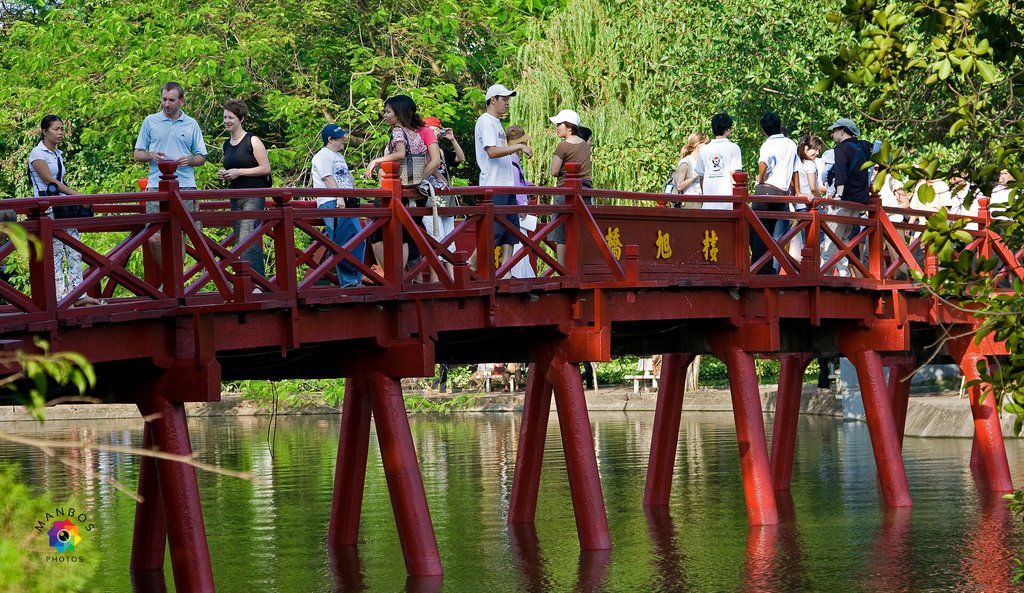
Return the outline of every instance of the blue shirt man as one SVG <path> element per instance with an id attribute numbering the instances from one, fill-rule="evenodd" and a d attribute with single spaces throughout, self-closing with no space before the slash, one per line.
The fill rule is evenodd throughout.
<path id="1" fill-rule="evenodd" d="M 202 133 L 197 122 L 182 111 L 184 100 L 184 91 L 178 83 L 169 82 L 161 89 L 161 111 L 146 117 L 140 129 L 135 146 L 134 157 L 136 162 L 148 162 L 150 171 L 148 183 L 148 187 L 155 190 L 159 182 L 160 174 L 157 163 L 162 160 L 174 160 L 178 161 L 177 176 L 181 189 L 195 189 L 196 185 L 194 168 L 205 163 L 207 152 Z"/>

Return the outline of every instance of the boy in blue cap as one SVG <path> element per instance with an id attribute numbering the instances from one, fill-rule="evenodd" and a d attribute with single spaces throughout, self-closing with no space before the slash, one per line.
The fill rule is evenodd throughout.
<path id="1" fill-rule="evenodd" d="M 314 188 L 329 188 L 354 189 L 354 178 L 341 151 L 344 145 L 344 136 L 348 133 L 337 124 L 326 124 L 321 131 L 321 136 L 324 146 L 312 159 L 311 168 Z M 336 244 L 343 247 L 360 232 L 361 228 L 358 216 L 346 216 L 334 218 L 324 218 L 327 236 Z M 336 266 L 340 288 L 360 286 L 362 277 L 358 269 L 346 260 Z M 358 198 L 347 198 L 341 201 L 334 197 L 323 197 L 318 196 L 316 200 L 318 208 L 359 208 Z M 356 260 L 363 261 L 366 242 L 361 242 L 351 248 L 350 252 Z"/>

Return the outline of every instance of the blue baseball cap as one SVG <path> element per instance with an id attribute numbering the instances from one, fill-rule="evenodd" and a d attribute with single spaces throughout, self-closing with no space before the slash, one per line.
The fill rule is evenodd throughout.
<path id="1" fill-rule="evenodd" d="M 324 126 L 321 132 L 321 137 L 324 144 L 326 145 L 329 139 L 336 138 L 341 138 L 348 132 L 339 126 L 341 125 L 331 123 Z"/>

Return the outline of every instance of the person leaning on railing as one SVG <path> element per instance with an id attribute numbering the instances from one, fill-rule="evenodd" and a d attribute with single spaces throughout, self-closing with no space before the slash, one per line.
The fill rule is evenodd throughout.
<path id="1" fill-rule="evenodd" d="M 580 175 L 583 187 L 592 188 L 590 151 L 591 145 L 577 135 L 580 124 L 580 118 L 576 111 L 565 109 L 548 119 L 556 126 L 556 134 L 563 140 L 555 147 L 550 168 L 550 174 L 557 179 L 557 185 L 561 185 L 564 180 L 565 172 L 565 163 L 570 162 L 578 163 L 580 167 Z M 560 264 L 564 266 L 566 261 L 565 226 L 560 224 L 551 234 L 550 238 L 556 245 L 557 258 Z M 553 201 L 554 205 L 562 205 L 566 201 L 563 195 L 555 195 Z M 590 203 L 590 199 L 585 197 L 584 202 Z"/>
<path id="2" fill-rule="evenodd" d="M 229 181 L 228 189 L 268 188 L 272 186 L 271 168 L 266 148 L 261 139 L 243 128 L 249 111 L 244 101 L 231 99 L 224 104 L 223 118 L 224 126 L 230 137 L 223 143 L 223 167 L 217 173 L 219 179 Z M 265 277 L 264 259 L 261 239 L 248 248 L 239 258 L 243 261 L 248 262 L 255 273 Z M 248 212 L 265 210 L 265 197 L 253 198 L 230 198 L 230 210 Z M 243 241 L 253 233 L 259 222 L 254 219 L 244 219 L 231 222 L 238 244 Z"/>
<path id="3" fill-rule="evenodd" d="M 864 204 L 869 203 L 869 172 L 861 166 L 870 158 L 873 144 L 857 139 L 861 132 L 853 121 L 847 118 L 839 118 L 828 128 L 836 144 L 832 172 L 834 177 L 835 199 L 841 202 Z M 831 222 L 827 225 L 845 245 L 859 232 L 859 225 L 841 222 Z M 846 208 L 839 204 L 831 206 L 831 215 L 856 218 L 862 217 L 865 212 L 861 209 Z M 838 253 L 838 246 L 831 238 L 825 236 L 822 252 L 822 264 L 826 263 Z M 836 263 L 835 270 L 837 276 L 850 276 L 848 255 Z"/>

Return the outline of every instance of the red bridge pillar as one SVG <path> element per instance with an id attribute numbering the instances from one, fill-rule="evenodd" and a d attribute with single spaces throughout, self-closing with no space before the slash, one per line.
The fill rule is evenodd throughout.
<path id="1" fill-rule="evenodd" d="M 972 457 L 979 456 L 989 488 L 993 492 L 1007 492 L 1013 490 L 998 411 L 997 403 L 993 394 L 984 392 L 984 385 L 978 384 L 968 388 L 971 408 L 975 428 L 972 450 Z M 981 353 L 971 337 L 948 342 L 948 347 L 951 354 L 960 361 L 961 369 L 967 381 L 980 380 L 979 364 L 987 364 L 986 358 Z"/>
<path id="2" fill-rule="evenodd" d="M 844 330 L 840 336 L 840 347 L 844 355 L 851 360 L 856 368 L 875 459 L 882 496 L 885 505 L 891 507 L 908 507 L 912 504 L 901 452 L 901 441 L 894 416 L 888 387 L 884 376 L 882 358 L 878 350 L 903 350 L 905 345 L 902 340 L 905 335 L 905 328 L 888 327 L 880 324 L 877 328 Z"/>
<path id="3" fill-rule="evenodd" d="M 608 550 L 611 545 L 596 456 L 582 381 L 576 364 L 568 360 L 567 351 L 572 340 L 567 339 L 554 344 L 547 344 L 535 349 L 535 364 L 531 365 L 523 423 L 521 431 L 509 518 L 510 523 L 531 522 L 534 515 L 546 424 L 549 412 L 550 392 L 553 386 L 580 546 L 584 550 Z M 588 360 L 600 358 L 592 353 L 581 358 Z"/>
<path id="4" fill-rule="evenodd" d="M 786 491 L 790 489 L 797 430 L 802 392 L 803 376 L 813 355 L 803 353 L 799 354 L 784 354 L 780 356 L 780 372 L 777 392 L 770 460 L 774 490 L 779 491 Z"/>
<path id="5" fill-rule="evenodd" d="M 779 520 L 771 476 L 757 376 L 752 355 L 744 350 L 735 342 L 726 337 L 712 344 L 714 354 L 727 365 L 732 397 L 733 411 L 737 434 L 748 518 L 751 526 L 776 525 Z"/>
<path id="6" fill-rule="evenodd" d="M 901 447 L 904 439 L 911 381 L 915 365 L 914 360 L 909 357 L 891 357 L 884 360 L 884 364 L 889 368 L 888 385 L 888 390 L 891 401 L 893 417 Z"/>
<path id="7" fill-rule="evenodd" d="M 353 377 L 346 380 L 341 420 L 339 444 L 337 456 L 332 505 L 328 534 L 328 547 L 332 549 L 357 545 L 359 521 L 364 490 L 371 417 L 370 402 Z"/>
<path id="8" fill-rule="evenodd" d="M 650 453 L 646 481 L 644 500 L 644 506 L 667 506 L 671 489 L 679 433 L 687 370 L 695 355 L 691 353 L 665 353 L 663 356 Z"/>

